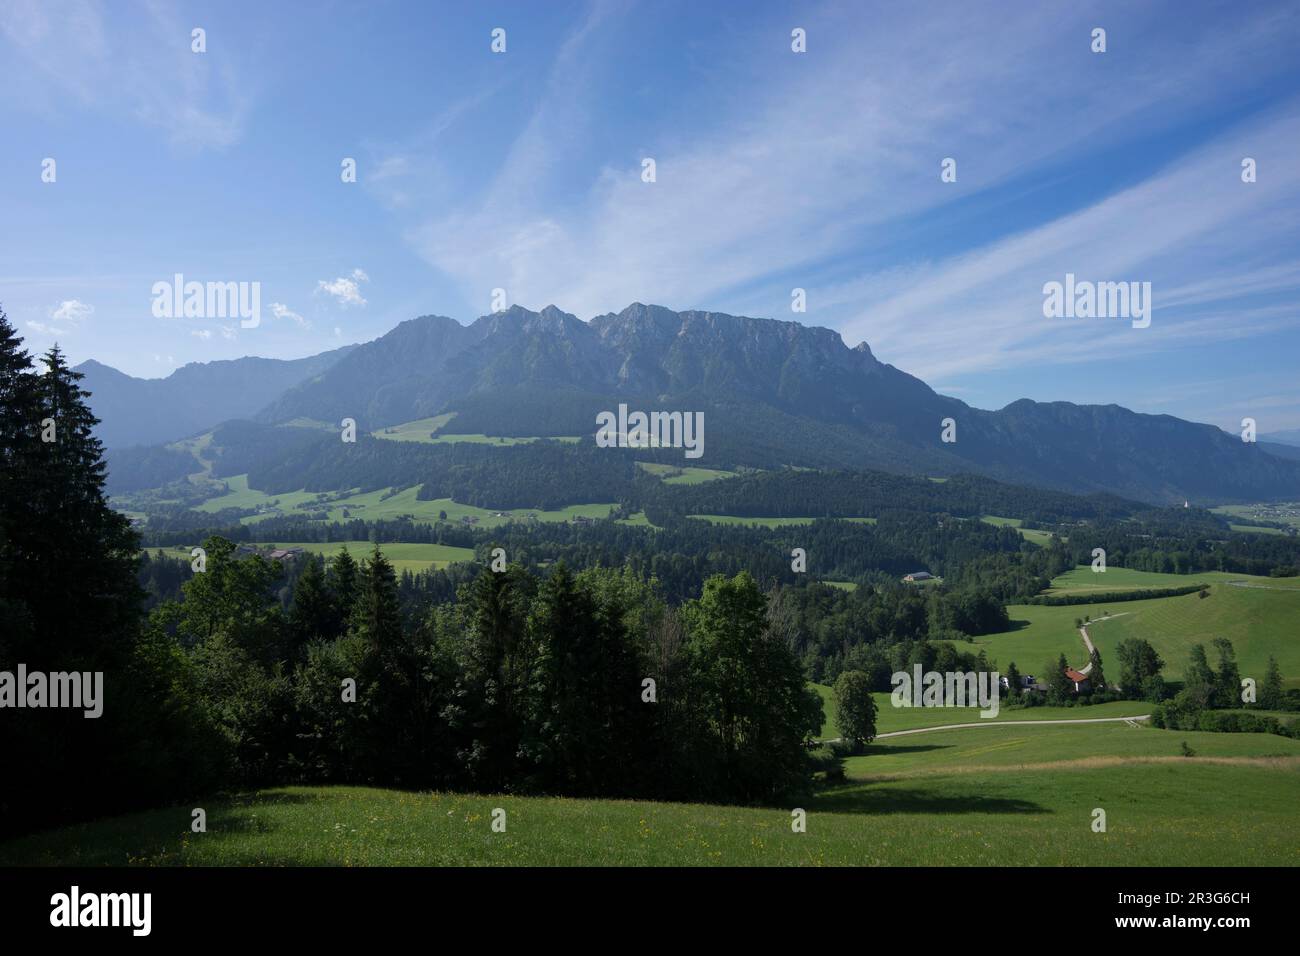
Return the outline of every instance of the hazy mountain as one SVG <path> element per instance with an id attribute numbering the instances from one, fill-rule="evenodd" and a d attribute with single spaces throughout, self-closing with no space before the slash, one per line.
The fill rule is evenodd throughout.
<path id="1" fill-rule="evenodd" d="M 836 331 L 789 322 L 636 304 L 585 322 L 552 306 L 536 313 L 518 306 L 464 325 L 442 315 L 413 318 L 370 343 L 291 364 L 257 359 L 187 366 L 163 381 L 141 382 L 91 362 L 83 365 L 110 443 L 172 439 L 241 415 L 269 423 L 355 419 L 362 432 L 447 412 L 456 413 L 444 432 L 523 436 L 593 435 L 596 414 L 625 402 L 633 409 L 706 412 L 705 456 L 686 463 L 712 467 L 796 465 L 825 468 L 876 469 L 937 476 L 966 472 L 1076 492 L 1106 491 L 1154 503 L 1300 498 L 1300 464 L 1283 445 L 1248 444 L 1212 426 L 1135 412 L 1116 405 L 1090 406 L 1022 399 L 994 412 L 974 408 L 875 358 L 866 342 L 849 349 Z M 940 440 L 945 419 L 955 421 L 956 442 Z M 660 450 L 642 455 L 677 461 L 681 451 Z"/>
<path id="2" fill-rule="evenodd" d="M 355 418 L 365 430 L 450 411 L 459 413 L 445 430 L 510 435 L 581 435 L 594 433 L 595 414 L 625 400 L 632 408 L 707 411 L 706 465 L 873 467 L 938 475 L 967 471 L 1076 491 L 1108 491 L 1152 501 L 1300 496 L 1300 466 L 1212 427 L 1167 416 L 1136 413 L 1117 405 L 1089 406 L 1022 399 L 998 411 L 979 410 L 933 391 L 926 383 L 876 359 L 865 343 L 849 349 L 835 331 L 788 322 L 697 311 L 680 312 L 640 304 L 584 322 L 552 306 L 536 313 L 517 306 L 463 326 L 446 317 L 420 317 L 361 347 L 318 376 L 287 391 L 258 416 L 265 421 Z M 941 442 L 941 420 L 955 419 L 957 442 Z"/>
<path id="3" fill-rule="evenodd" d="M 90 359 L 75 368 L 85 376 L 81 386 L 91 393 L 90 406 L 102 422 L 96 431 L 107 447 L 156 444 L 185 437 L 227 420 L 249 417 L 287 389 L 324 372 L 357 347 L 349 346 L 296 361 L 251 357 L 185 365 L 162 379 L 138 379 Z"/>
<path id="4" fill-rule="evenodd" d="M 1263 442 L 1276 443 L 1295 446 L 1300 446 L 1300 428 L 1295 429 L 1283 430 L 1262 434 L 1258 436 L 1259 441 Z"/>

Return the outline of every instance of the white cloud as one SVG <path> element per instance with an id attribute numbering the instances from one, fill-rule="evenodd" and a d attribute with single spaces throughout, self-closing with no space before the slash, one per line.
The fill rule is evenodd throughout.
<path id="1" fill-rule="evenodd" d="M 367 304 L 367 300 L 360 294 L 360 283 L 369 282 L 369 277 L 362 269 L 357 268 L 347 277 L 339 277 L 329 281 L 319 280 L 317 284 L 317 293 L 323 292 L 333 297 L 339 305 L 344 307 L 355 306 L 363 306 Z"/>
<path id="2" fill-rule="evenodd" d="M 39 334 L 50 336 L 67 336 L 79 330 L 82 322 L 95 312 L 94 307 L 77 299 L 62 300 L 57 305 L 49 307 L 46 311 L 49 322 L 30 320 L 25 322 L 26 327 Z"/>
<path id="3" fill-rule="evenodd" d="M 75 299 L 62 301 L 58 306 L 50 310 L 49 315 L 52 321 L 68 323 L 76 328 L 82 321 L 94 313 L 94 307 Z"/>
<path id="4" fill-rule="evenodd" d="M 311 323 L 301 315 L 293 311 L 283 304 L 278 302 L 274 302 L 269 305 L 274 319 L 285 319 L 293 321 L 301 328 L 309 328 Z"/>
<path id="5" fill-rule="evenodd" d="M 204 329 L 202 330 L 192 330 L 190 334 L 204 341 L 208 341 L 212 338 L 212 334 L 211 330 Z"/>

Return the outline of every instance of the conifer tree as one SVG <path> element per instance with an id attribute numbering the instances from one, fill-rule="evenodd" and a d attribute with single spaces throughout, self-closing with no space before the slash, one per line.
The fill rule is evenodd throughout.
<path id="1" fill-rule="evenodd" d="M 306 559 L 307 564 L 295 585 L 290 616 L 290 627 L 294 657 L 301 659 L 305 645 L 315 641 L 331 640 L 338 636 L 338 611 L 334 597 L 327 584 L 321 560 L 309 555 Z"/>

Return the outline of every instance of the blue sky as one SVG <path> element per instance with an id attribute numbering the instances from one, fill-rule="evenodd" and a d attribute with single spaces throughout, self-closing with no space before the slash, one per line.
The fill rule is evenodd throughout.
<path id="1" fill-rule="evenodd" d="M 137 376 L 158 377 L 187 362 L 252 355 L 295 357 L 378 336 L 403 319 L 435 312 L 467 322 L 490 310 L 493 288 L 530 309 L 553 303 L 584 319 L 640 301 L 824 324 L 948 394 L 991 409 L 1022 397 L 1131 406 L 1231 427 L 1254 416 L 1261 432 L 1300 427 L 1300 162 L 1300 9 L 1289 3 L 972 2 L 908 4 L 762 2 L 276 3 L 0 2 L 0 301 L 35 351 L 58 341 L 75 363 L 92 357 Z M 264 319 L 256 329 L 214 319 L 154 318 L 151 286 L 177 273 L 201 281 L 259 281 Z M 1069 273 L 1094 281 L 1151 281 L 1155 309 L 1148 329 L 1117 319 L 1045 319 L 1042 286 Z M 357 159 L 358 183 L 339 181 L 344 157 Z M 791 314 L 792 288 L 807 289 L 807 313 Z M 940 162 L 957 159 L 957 182 L 941 182 Z M 1241 182 L 1242 158 L 1257 161 L 1257 182 Z M 791 52 L 793 28 L 807 31 L 807 53 Z M 191 52 L 192 28 L 206 30 L 207 52 Z M 506 29 L 506 53 L 491 52 L 491 30 Z M 1090 51 L 1093 28 L 1106 29 L 1106 53 Z M 655 158 L 657 182 L 642 182 L 642 158 Z M 41 182 L 43 159 L 56 160 L 57 182 Z"/>

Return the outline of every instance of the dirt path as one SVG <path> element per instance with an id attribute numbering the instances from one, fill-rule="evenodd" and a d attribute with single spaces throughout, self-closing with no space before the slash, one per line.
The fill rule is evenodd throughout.
<path id="1" fill-rule="evenodd" d="M 912 729 L 878 734 L 876 740 L 914 734 L 954 729 L 979 727 L 1002 726 L 1085 724 L 1116 722 L 1124 722 L 1136 727 L 1136 722 L 1148 720 L 1150 715 L 1144 715 L 1124 717 L 1071 719 L 1004 721 L 989 720 L 972 723 L 965 723 Z"/>
<path id="2" fill-rule="evenodd" d="M 1085 667 L 1081 668 L 1079 672 L 1086 675 L 1090 672 L 1092 666 L 1091 659 L 1092 654 L 1095 649 L 1087 630 L 1087 625 L 1082 625 L 1078 628 L 1080 633 L 1088 654 L 1089 662 Z M 1133 612 L 1119 612 L 1121 613 L 1105 616 L 1089 623 L 1096 623 L 1132 613 Z"/>

